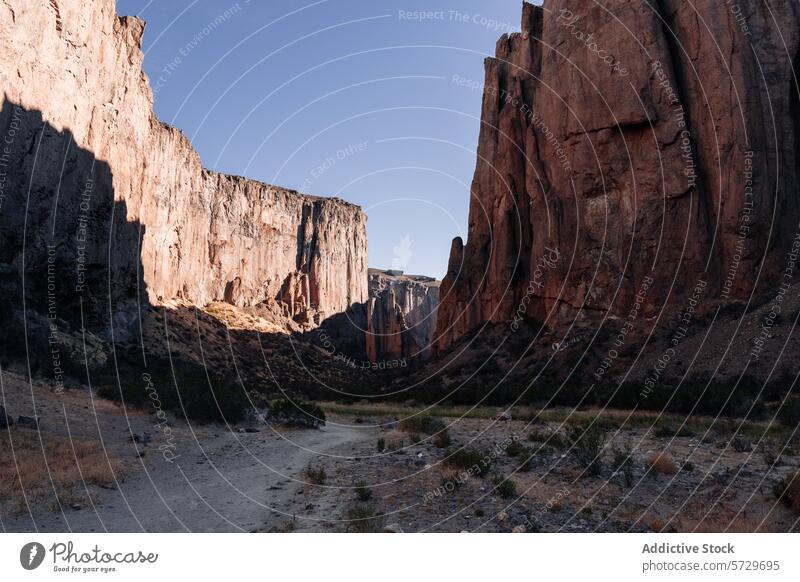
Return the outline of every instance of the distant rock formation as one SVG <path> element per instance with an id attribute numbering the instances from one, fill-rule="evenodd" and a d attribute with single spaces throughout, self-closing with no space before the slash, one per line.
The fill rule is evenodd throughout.
<path id="1" fill-rule="evenodd" d="M 424 359 L 429 355 L 436 325 L 437 309 L 439 302 L 439 288 L 440 282 L 430 277 L 405 275 L 401 273 L 369 269 L 369 290 L 370 296 L 367 306 L 366 352 L 368 361 L 377 362 L 381 360 L 418 357 Z"/>
<path id="2" fill-rule="evenodd" d="M 707 281 L 704 296 L 721 302 L 746 298 L 772 284 L 781 284 L 800 219 L 800 108 L 797 79 L 800 58 L 800 4 L 793 0 L 721 2 L 710 0 L 687 3 L 676 0 L 588 2 L 544 0 L 544 8 L 524 3 L 522 32 L 501 37 L 495 58 L 487 59 L 477 167 L 472 188 L 468 241 L 455 240 L 439 308 L 438 347 L 443 349 L 483 323 L 509 322 L 518 317 L 546 322 L 551 328 L 578 318 L 621 316 L 635 307 L 644 316 L 654 315 L 665 305 L 686 302 L 700 280 Z"/>
<path id="3" fill-rule="evenodd" d="M 23 277 L 33 277 L 51 262 L 58 266 L 60 290 L 92 285 L 95 297 L 106 296 L 114 303 L 113 317 L 129 312 L 135 317 L 137 301 L 147 299 L 152 304 L 168 304 L 172 301 L 201 306 L 220 300 L 243 308 L 263 304 L 300 324 L 311 325 L 367 299 L 367 261 L 366 216 L 358 207 L 336 199 L 319 198 L 238 177 L 206 171 L 188 139 L 177 130 L 160 122 L 152 111 L 153 93 L 141 67 L 144 23 L 133 17 L 116 17 L 114 0 L 60 0 L 48 3 L 23 0 L 0 0 L 0 91 L 6 96 L 0 126 L 0 140 L 5 140 L 0 225 L 0 262 L 12 265 Z M 68 310 L 62 297 L 61 312 Z"/>
<path id="4" fill-rule="evenodd" d="M 394 367 L 406 367 L 410 360 L 424 360 L 430 357 L 436 325 L 440 281 L 430 277 L 406 275 L 401 272 L 369 269 L 369 299 L 365 303 L 356 305 L 346 312 L 324 321 L 320 330 L 311 332 L 311 337 L 329 353 L 353 361 L 358 367 L 369 367 L 369 363 Z"/>

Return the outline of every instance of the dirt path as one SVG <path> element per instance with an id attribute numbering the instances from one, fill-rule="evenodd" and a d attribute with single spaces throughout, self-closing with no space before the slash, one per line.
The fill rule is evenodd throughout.
<path id="1" fill-rule="evenodd" d="M 4 520 L 5 531 L 87 532 L 98 531 L 131 532 L 168 532 L 267 531 L 284 526 L 296 512 L 313 516 L 302 520 L 306 526 L 317 530 L 335 508 L 316 507 L 309 513 L 303 500 L 303 471 L 311 462 L 374 436 L 374 429 L 344 427 L 330 424 L 324 429 L 276 433 L 267 429 L 258 433 L 228 433 L 221 427 L 194 431 L 187 429 L 179 442 L 178 457 L 173 463 L 167 462 L 156 447 L 146 448 L 145 463 L 121 482 L 118 489 L 100 489 L 92 492 L 93 505 L 67 507 L 55 512 L 34 512 L 35 518 L 27 516 Z"/>

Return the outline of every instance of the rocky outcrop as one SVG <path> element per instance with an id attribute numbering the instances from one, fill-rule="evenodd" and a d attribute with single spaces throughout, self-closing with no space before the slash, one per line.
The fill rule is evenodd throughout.
<path id="1" fill-rule="evenodd" d="M 800 104 L 794 66 L 800 62 L 800 7 L 793 0 L 684 3 L 677 0 L 585 2 L 545 0 L 543 7 L 524 4 L 522 32 L 501 37 L 495 58 L 487 59 L 478 159 L 472 190 L 468 241 L 455 240 L 439 308 L 438 347 L 443 349 L 482 323 L 534 319 L 555 327 L 574 320 L 619 316 L 635 309 L 644 317 L 685 302 L 701 280 L 707 283 L 702 300 L 730 301 L 782 282 L 800 217 Z"/>
<path id="2" fill-rule="evenodd" d="M 273 303 L 287 317 L 309 325 L 367 299 L 366 217 L 361 209 L 337 199 L 324 199 L 204 169 L 190 142 L 181 132 L 160 122 L 152 112 L 153 91 L 141 67 L 144 23 L 136 18 L 116 16 L 114 0 L 31 2 L 23 0 L 0 0 L 0 88 L 5 98 L 0 121 L 0 138 L 4 141 L 0 217 L 0 261 L 14 266 L 21 277 L 34 277 L 52 264 L 58 280 L 60 316 L 77 309 L 76 296 L 111 299 L 115 320 L 136 315 L 136 304 L 144 298 L 157 305 L 175 300 L 201 306 L 220 300 L 242 307 Z"/>
<path id="3" fill-rule="evenodd" d="M 428 358 L 436 326 L 437 309 L 439 302 L 439 281 L 429 277 L 405 275 L 401 272 L 393 272 L 369 269 L 369 290 L 370 296 L 367 306 L 366 355 L 369 362 L 405 358 Z"/>
<path id="4" fill-rule="evenodd" d="M 325 320 L 320 329 L 310 332 L 311 340 L 331 356 L 362 368 L 406 368 L 413 359 L 419 362 L 427 359 L 431 354 L 436 326 L 440 282 L 431 277 L 406 275 L 401 271 L 387 271 L 369 268 L 369 299 L 364 303 L 353 305 L 348 311 Z"/>

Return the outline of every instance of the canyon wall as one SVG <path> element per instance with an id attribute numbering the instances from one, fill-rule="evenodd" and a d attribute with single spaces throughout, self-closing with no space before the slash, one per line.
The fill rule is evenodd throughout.
<path id="1" fill-rule="evenodd" d="M 441 350 L 481 324 L 531 319 L 557 327 L 579 319 L 619 316 L 635 308 L 644 318 L 684 301 L 700 280 L 707 282 L 705 296 L 718 302 L 747 298 L 783 281 L 800 216 L 800 103 L 794 65 L 798 63 L 800 5 L 793 0 L 724 2 L 708 0 L 687 3 L 676 0 L 586 2 L 545 0 L 543 8 L 524 3 L 521 32 L 501 37 L 495 57 L 487 59 L 477 166 L 471 192 L 468 241 L 454 240 L 447 276 L 442 283 L 437 345 Z"/>
<path id="2" fill-rule="evenodd" d="M 435 337 L 440 281 L 424 276 L 405 275 L 401 272 L 369 269 L 369 298 L 366 302 L 354 305 L 346 312 L 329 318 L 323 322 L 321 328 L 310 332 L 310 339 L 331 356 L 339 358 L 354 365 L 367 368 L 372 364 L 387 367 L 406 367 L 411 360 L 425 361 L 431 354 Z"/>
<path id="3" fill-rule="evenodd" d="M 86 293 L 87 300 L 107 297 L 114 303 L 113 318 L 129 316 L 143 298 L 154 304 L 177 300 L 200 306 L 223 300 L 244 307 L 264 302 L 276 302 L 287 317 L 312 323 L 367 299 L 367 261 L 366 218 L 361 209 L 337 199 L 318 198 L 242 178 L 206 171 L 190 142 L 181 132 L 160 122 L 153 112 L 153 94 L 142 68 L 143 21 L 115 15 L 115 0 L 0 0 L 0 92 L 4 94 L 0 136 L 5 142 L 0 211 L 0 259 L 36 287 L 35 277 L 55 264 L 62 313 L 77 306 L 67 300 Z"/>
<path id="4" fill-rule="evenodd" d="M 367 306 L 366 352 L 368 361 L 377 362 L 384 360 L 407 358 L 425 358 L 429 356 L 436 326 L 437 309 L 439 301 L 439 282 L 432 278 L 419 276 L 409 276 L 399 273 L 369 269 L 369 288 L 370 296 Z"/>

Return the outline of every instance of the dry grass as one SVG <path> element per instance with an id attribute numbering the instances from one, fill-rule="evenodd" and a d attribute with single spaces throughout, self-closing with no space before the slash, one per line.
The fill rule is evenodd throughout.
<path id="1" fill-rule="evenodd" d="M 582 410 L 567 408 L 553 408 L 543 409 L 527 406 L 516 406 L 512 408 L 513 420 L 527 421 L 538 420 L 544 422 L 571 425 L 585 425 L 591 422 L 609 430 L 624 429 L 649 428 L 655 429 L 666 428 L 683 433 L 691 432 L 701 434 L 710 429 L 722 433 L 732 433 L 738 430 L 740 434 L 748 436 L 782 436 L 788 432 L 786 427 L 776 423 L 745 421 L 721 420 L 703 416 L 688 417 L 684 415 L 638 410 L 632 413 L 626 410 L 593 408 Z M 329 413 L 360 417 L 395 417 L 403 419 L 419 415 L 425 415 L 443 418 L 465 418 L 494 420 L 501 408 L 493 407 L 449 406 L 410 406 L 388 403 L 365 403 L 345 404 L 338 402 L 320 402 L 320 406 Z"/>
<path id="2" fill-rule="evenodd" d="M 663 452 L 654 452 L 648 456 L 645 462 L 646 468 L 659 474 L 670 475 L 677 473 L 677 466 L 669 453 Z"/>
<path id="3" fill-rule="evenodd" d="M 12 429 L 10 433 L 4 430 L 0 436 L 0 511 L 16 513 L 27 509 L 27 505 L 39 507 L 57 507 L 59 503 L 70 503 L 85 495 L 83 484 L 108 486 L 114 483 L 114 476 L 119 477 L 124 471 L 120 461 L 112 456 L 107 456 L 96 443 L 67 439 L 41 433 L 41 443 L 39 433 L 23 429 Z"/>

